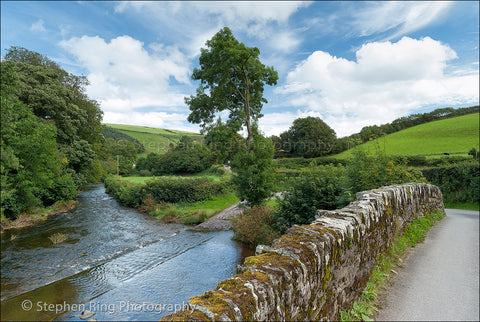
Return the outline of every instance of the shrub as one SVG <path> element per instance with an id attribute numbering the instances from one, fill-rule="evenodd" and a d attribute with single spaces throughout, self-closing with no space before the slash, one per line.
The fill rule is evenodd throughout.
<path id="1" fill-rule="evenodd" d="M 254 141 L 247 146 L 244 150 L 237 153 L 232 163 L 232 169 L 234 173 L 232 181 L 235 186 L 237 195 L 240 200 L 245 200 L 251 205 L 258 205 L 264 202 L 264 200 L 272 195 L 274 188 L 274 177 L 275 173 L 272 161 L 274 152 L 273 145 L 270 139 L 265 138 L 258 134 L 254 136 Z"/>
<path id="2" fill-rule="evenodd" d="M 253 208 L 246 210 L 244 214 L 233 219 L 234 239 L 241 241 L 253 247 L 255 247 L 260 244 L 271 245 L 274 240 L 280 236 L 280 232 L 273 228 L 275 225 L 275 219 L 271 206 L 254 206 Z"/>
<path id="3" fill-rule="evenodd" d="M 62 200 L 68 201 L 76 198 L 77 194 L 77 187 L 70 172 L 58 177 L 53 181 L 51 186 L 41 192 L 41 198 L 44 205 L 50 205 L 57 201 Z"/>
<path id="4" fill-rule="evenodd" d="M 186 202 L 192 202 L 205 200 L 213 196 L 229 190 L 230 182 L 214 182 L 213 179 L 205 177 L 199 177 L 197 178 L 156 178 L 145 183 L 142 190 L 143 195 L 151 194 L 155 198 L 162 201 L 171 203 Z"/>
<path id="5" fill-rule="evenodd" d="M 123 205 L 134 208 L 139 206 L 144 198 L 147 194 L 144 194 L 142 190 L 143 185 L 122 180 L 122 178 L 117 176 L 111 176 L 106 178 L 104 183 L 106 188 L 106 192 L 110 194 L 118 201 Z"/>
<path id="6" fill-rule="evenodd" d="M 415 169 L 409 169 L 405 164 L 398 160 L 396 165 L 384 152 L 378 152 L 373 156 L 368 155 L 365 151 L 358 149 L 352 150 L 353 156 L 346 168 L 346 174 L 349 181 L 349 187 L 352 193 L 377 188 L 382 186 L 412 182 L 424 182 L 426 181 L 421 172 Z"/>
<path id="7" fill-rule="evenodd" d="M 151 172 L 149 170 L 143 169 L 139 171 L 138 172 L 139 176 L 145 177 L 149 177 L 152 176 Z"/>
<path id="8" fill-rule="evenodd" d="M 284 199 L 279 200 L 278 211 L 276 212 L 277 228 L 283 232 L 289 227 L 295 224 L 310 224 L 315 218 L 316 210 L 321 209 L 332 210 L 346 205 L 348 199 L 345 194 L 345 179 L 344 175 L 345 169 L 342 167 L 337 167 L 330 165 L 316 168 L 312 168 L 302 171 L 297 178 L 294 178 L 290 188 L 285 193 Z"/>
<path id="9" fill-rule="evenodd" d="M 478 162 L 473 163 L 464 163 L 446 167 L 431 168 L 422 170 L 423 173 L 427 180 L 433 184 L 439 186 L 442 191 L 445 202 L 452 203 L 458 203 L 469 202 L 478 203 L 480 196 L 480 170 Z"/>
<path id="10" fill-rule="evenodd" d="M 148 205 L 151 199 L 169 203 L 190 202 L 205 200 L 215 195 L 220 194 L 229 190 L 231 185 L 228 181 L 214 182 L 213 179 L 204 177 L 190 178 L 155 178 L 148 181 L 144 184 L 133 183 L 116 176 L 111 176 L 106 178 L 105 182 L 106 192 L 108 193 L 123 205 L 130 207 L 138 207 L 142 205 L 144 201 L 148 201 L 144 208 L 140 208 L 150 211 Z"/>

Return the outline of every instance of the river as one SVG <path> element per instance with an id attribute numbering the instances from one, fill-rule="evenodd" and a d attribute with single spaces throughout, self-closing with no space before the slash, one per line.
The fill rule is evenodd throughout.
<path id="1" fill-rule="evenodd" d="M 156 320 L 183 307 L 190 297 L 215 288 L 217 283 L 235 274 L 236 266 L 247 256 L 253 255 L 251 251 L 231 239 L 233 233 L 229 231 L 209 232 L 195 232 L 180 224 L 165 224 L 146 215 L 120 205 L 105 193 L 104 185 L 92 185 L 79 195 L 79 206 L 72 212 L 55 215 L 39 225 L 2 233 L 1 254 L 1 320 L 80 320 L 80 312 L 86 309 L 95 312 L 96 320 Z M 48 237 L 55 233 L 66 233 L 69 239 L 54 246 Z"/>

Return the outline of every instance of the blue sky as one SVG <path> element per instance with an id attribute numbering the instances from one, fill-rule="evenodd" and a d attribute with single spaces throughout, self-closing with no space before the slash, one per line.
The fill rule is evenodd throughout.
<path id="1" fill-rule="evenodd" d="M 104 122 L 141 125 L 195 131 L 200 128 L 185 121 L 189 113 L 183 97 L 194 94 L 198 84 L 190 79 L 193 68 L 197 66 L 201 47 L 221 28 L 228 26 L 240 42 L 260 49 L 262 62 L 275 68 L 279 74 L 278 86 L 266 88 L 264 95 L 269 101 L 264 106 L 260 126 L 266 135 L 278 134 L 288 129 L 296 117 L 319 116 L 336 131 L 338 137 L 358 132 L 363 126 L 386 123 L 402 116 L 448 106 L 457 107 L 479 105 L 479 2 L 407 1 L 403 2 L 381 1 L 248 2 L 195 1 L 191 2 L 32 1 L 1 1 L 1 53 L 12 46 L 19 46 L 47 55 L 69 72 L 87 76 L 90 82 L 87 90 L 90 97 L 99 101 L 104 112 Z"/>

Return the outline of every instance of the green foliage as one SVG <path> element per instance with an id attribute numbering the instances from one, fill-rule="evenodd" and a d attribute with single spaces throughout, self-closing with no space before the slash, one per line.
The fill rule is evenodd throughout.
<path id="1" fill-rule="evenodd" d="M 163 155 L 161 159 L 161 164 L 162 168 L 161 173 L 168 174 L 198 173 L 207 169 L 213 165 L 213 157 L 211 152 L 208 148 L 201 144 L 196 143 L 188 148 L 185 147 L 176 149 Z"/>
<path id="2" fill-rule="evenodd" d="M 377 188 L 382 186 L 412 182 L 423 182 L 427 181 L 423 177 L 420 171 L 414 169 L 410 169 L 404 164 L 395 164 L 384 152 L 378 151 L 376 155 L 372 156 L 360 149 L 355 149 L 351 160 L 346 168 L 346 174 L 349 181 L 349 186 L 352 193 Z"/>
<path id="3" fill-rule="evenodd" d="M 180 142 L 178 146 L 165 154 L 161 155 L 153 153 L 148 154 L 146 158 L 139 158 L 136 164 L 136 170 L 139 172 L 145 170 L 154 175 L 179 174 L 191 174 L 198 173 L 210 168 L 213 164 L 214 160 L 212 153 L 207 147 L 199 143 L 191 142 Z"/>
<path id="4" fill-rule="evenodd" d="M 102 133 L 105 139 L 110 138 L 111 138 L 115 140 L 115 141 L 122 140 L 130 141 L 134 143 L 136 148 L 136 153 L 141 153 L 145 152 L 145 147 L 136 139 L 131 136 L 109 126 L 103 125 L 102 126 Z"/>
<path id="5" fill-rule="evenodd" d="M 38 120 L 30 108 L 20 101 L 16 95 L 21 87 L 13 65 L 2 62 L 1 67 L 1 176 L 1 212 L 8 217 L 13 218 L 21 212 L 31 207 L 42 206 L 44 202 L 53 202 L 60 199 L 71 196 L 71 192 L 75 187 L 68 187 L 54 193 L 52 198 L 46 198 L 43 194 L 45 190 L 53 191 L 57 188 L 65 185 L 72 184 L 70 177 L 62 172 L 65 164 L 61 154 L 57 152 L 57 147 L 55 139 L 56 131 L 53 125 Z"/>
<path id="6" fill-rule="evenodd" d="M 221 194 L 229 189 L 229 182 L 216 182 L 209 178 L 204 177 L 192 178 L 156 178 L 145 183 L 143 190 L 143 195 L 150 194 L 155 198 L 162 201 L 174 203 L 183 202 L 192 202 L 205 200 L 215 195 Z"/>
<path id="7" fill-rule="evenodd" d="M 347 200 L 345 194 L 345 169 L 342 167 L 337 167 L 330 165 L 307 169 L 300 172 L 297 177 L 293 179 L 289 189 L 285 192 L 284 199 L 280 199 L 278 203 L 278 210 L 276 214 L 277 226 L 282 232 L 294 224 L 310 224 L 315 218 L 316 210 L 321 209 L 330 210 L 339 208 L 347 204 Z"/>
<path id="8" fill-rule="evenodd" d="M 348 164 L 349 160 L 341 159 L 337 159 L 333 157 L 325 157 L 311 158 L 309 159 L 301 157 L 302 158 L 287 158 L 277 159 L 273 161 L 279 169 L 300 169 L 305 168 L 310 166 L 323 165 L 327 165 L 331 164 L 336 165 L 344 165 Z"/>
<path id="9" fill-rule="evenodd" d="M 247 143 L 247 146 L 235 156 L 232 165 L 233 174 L 232 181 L 236 188 L 237 195 L 240 200 L 245 200 L 251 205 L 259 205 L 272 195 L 274 187 L 274 179 L 275 170 L 272 161 L 274 151 L 271 140 L 257 134 L 255 135 L 252 143 Z"/>
<path id="10" fill-rule="evenodd" d="M 37 199 L 50 202 L 59 197 L 72 195 L 73 187 L 68 187 L 57 194 L 51 192 L 57 180 L 60 186 L 70 184 L 72 179 L 77 190 L 87 183 L 87 178 L 94 178 L 92 165 L 97 153 L 100 149 L 102 140 L 100 123 L 102 116 L 102 112 L 97 102 L 89 99 L 85 93 L 85 89 L 88 84 L 87 78 L 68 73 L 47 57 L 20 47 L 12 47 L 7 50 L 4 58 L 1 63 L 3 72 L 9 70 L 2 79 L 2 99 L 5 91 L 6 98 L 11 104 L 18 105 L 22 103 L 25 107 L 20 108 L 18 112 L 30 114 L 25 120 L 23 116 L 8 118 L 6 114 L 2 116 L 7 124 L 4 128 L 14 129 L 15 135 L 21 135 L 22 131 L 26 131 L 32 127 L 24 122 L 38 123 L 31 133 L 25 133 L 33 149 L 29 151 L 28 172 L 34 163 L 49 163 L 47 155 L 53 149 L 58 164 L 51 166 L 44 165 L 44 169 L 38 171 L 38 176 L 44 176 L 41 180 L 22 180 L 22 170 L 17 173 L 10 172 L 11 176 L 23 181 L 21 185 L 30 185 L 33 190 L 21 198 L 32 201 L 38 206 L 42 205 Z M 6 155 L 15 154 L 12 141 L 7 143 L 2 154 Z M 46 144 L 50 145 L 44 148 L 45 153 L 37 153 L 35 146 Z M 40 134 L 40 132 L 49 132 L 49 134 Z M 5 90 L 7 85 L 11 90 Z M 15 78 L 14 84 L 10 81 Z M 24 125 L 26 130 L 21 130 Z"/>
<path id="11" fill-rule="evenodd" d="M 134 183 L 116 176 L 109 176 L 105 180 L 106 191 L 122 204 L 131 207 L 137 207 L 141 205 L 143 200 L 148 196 L 157 200 L 170 203 L 189 202 L 194 202 L 208 199 L 216 195 L 222 194 L 230 189 L 230 183 L 225 181 L 217 182 L 210 178 L 201 177 L 185 178 L 166 177 L 154 178 L 145 182 L 145 184 Z"/>
<path id="12" fill-rule="evenodd" d="M 212 123 L 217 112 L 230 111 L 228 125 L 235 133 L 243 126 L 247 127 L 248 141 L 253 140 L 253 134 L 252 123 L 262 116 L 260 112 L 263 104 L 267 102 L 263 95 L 264 85 L 276 85 L 278 78 L 277 72 L 271 67 L 264 66 L 259 59 L 259 48 L 246 46 L 235 38 L 229 28 L 225 27 L 205 43 L 208 48 L 202 48 L 199 63 L 200 67 L 193 70 L 192 79 L 202 81 L 194 96 L 184 99 L 191 111 L 188 117 L 189 122 L 200 124 L 204 127 Z"/>
<path id="13" fill-rule="evenodd" d="M 181 137 L 187 135 L 193 138 L 198 143 L 202 142 L 203 138 L 200 134 L 182 131 L 149 127 L 141 126 L 117 124 L 107 124 L 109 128 L 112 128 L 135 139 L 143 145 L 146 153 L 152 153 L 163 154 L 169 151 L 171 144 L 176 145 L 179 141 Z"/>
<path id="14" fill-rule="evenodd" d="M 316 211 L 320 209 L 330 210 L 343 207 L 352 200 L 355 193 L 388 185 L 399 184 L 411 182 L 426 182 L 420 171 L 408 168 L 403 162 L 395 163 L 381 151 L 374 156 L 367 155 L 364 151 L 357 149 L 354 153 L 354 157 L 344 166 L 338 165 L 317 166 L 311 161 L 310 168 L 299 170 L 281 171 L 286 189 L 284 200 L 279 200 L 277 215 L 277 224 L 279 229 L 283 231 L 295 224 L 308 224 L 314 220 Z"/>
<path id="15" fill-rule="evenodd" d="M 68 235 L 63 233 L 55 233 L 48 237 L 50 240 L 54 245 L 59 244 L 63 242 L 68 239 Z"/>
<path id="16" fill-rule="evenodd" d="M 276 238 L 280 237 L 280 232 L 274 229 L 275 223 L 276 222 L 275 217 L 270 206 L 254 206 L 253 208 L 246 210 L 244 214 L 233 219 L 233 224 L 234 236 L 233 238 L 247 244 L 254 248 L 258 245 L 262 244 L 265 245 L 271 245 Z"/>
<path id="17" fill-rule="evenodd" d="M 471 155 L 474 159 L 478 159 L 480 155 L 480 152 L 478 151 L 474 148 L 473 148 L 469 151 L 468 155 Z"/>
<path id="18" fill-rule="evenodd" d="M 422 172 L 426 179 L 433 184 L 439 186 L 443 195 L 444 201 L 448 203 L 463 203 L 467 202 L 478 203 L 480 199 L 480 170 L 478 162 L 471 163 L 467 162 L 450 166 L 424 169 Z"/>
<path id="19" fill-rule="evenodd" d="M 108 176 L 104 181 L 107 193 L 109 194 L 123 205 L 130 207 L 138 207 L 147 194 L 142 192 L 143 185 L 124 180 L 120 177 L 114 176 Z"/>
<path id="20" fill-rule="evenodd" d="M 304 118 L 299 118 L 295 120 L 289 130 L 280 135 L 280 148 L 290 154 L 309 158 L 321 156 L 329 154 L 332 150 L 336 142 L 336 135 L 333 129 L 332 129 L 318 117 L 308 117 Z"/>
<path id="21" fill-rule="evenodd" d="M 242 137 L 231 128 L 222 122 L 220 118 L 216 122 L 206 127 L 203 131 L 207 133 L 205 136 L 205 143 L 214 154 L 215 160 L 216 158 L 216 163 L 221 164 L 232 161 L 235 154 L 239 151 L 240 147 L 244 141 Z"/>
<path id="22" fill-rule="evenodd" d="M 135 143 L 130 140 L 120 139 L 116 140 L 112 138 L 106 138 L 102 148 L 103 154 L 103 158 L 106 160 L 112 160 L 116 162 L 118 157 L 118 168 L 119 174 L 124 175 L 128 175 L 132 173 L 133 169 L 133 165 L 137 157 L 137 147 Z"/>

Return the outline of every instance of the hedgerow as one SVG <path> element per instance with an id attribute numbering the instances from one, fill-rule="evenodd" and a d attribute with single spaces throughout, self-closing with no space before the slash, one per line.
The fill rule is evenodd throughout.
<path id="1" fill-rule="evenodd" d="M 226 181 L 215 182 L 213 179 L 205 177 L 188 178 L 172 177 L 161 177 L 152 179 L 143 184 L 134 183 L 124 180 L 120 177 L 116 176 L 110 176 L 105 179 L 106 192 L 108 193 L 122 204 L 129 207 L 139 207 L 148 196 L 157 200 L 170 203 L 187 202 L 193 202 L 205 200 L 215 195 L 223 193 L 230 189 L 231 184 Z"/>

